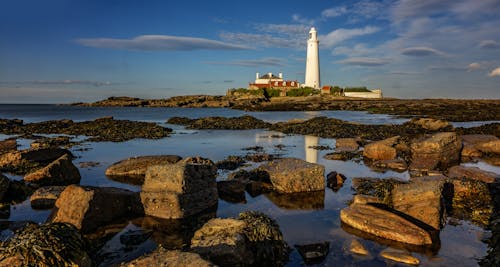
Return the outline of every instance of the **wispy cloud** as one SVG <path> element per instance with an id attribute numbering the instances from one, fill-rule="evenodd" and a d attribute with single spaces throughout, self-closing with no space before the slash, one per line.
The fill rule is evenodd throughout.
<path id="1" fill-rule="evenodd" d="M 343 64 L 368 67 L 373 67 L 385 65 L 391 62 L 387 59 L 381 58 L 358 57 L 354 57 L 353 58 L 349 58 L 342 60 L 336 62 Z"/>
<path id="2" fill-rule="evenodd" d="M 130 39 L 98 38 L 85 38 L 77 39 L 76 42 L 84 46 L 100 48 L 105 48 L 129 50 L 150 51 L 181 51 L 204 50 L 241 50 L 250 49 L 249 47 L 244 45 L 227 43 L 220 41 L 201 38 L 187 37 L 160 35 L 143 35 Z"/>
<path id="3" fill-rule="evenodd" d="M 500 67 L 498 67 L 496 68 L 489 73 L 488 76 L 491 77 L 500 76 Z"/>
<path id="4" fill-rule="evenodd" d="M 0 84 L 11 85 L 88 85 L 97 87 L 115 85 L 119 83 L 117 83 L 106 81 L 100 81 L 78 80 L 51 80 L 53 81 L 45 80 L 38 80 L 36 81 L 24 81 L 4 82 L 0 82 Z"/>
<path id="5" fill-rule="evenodd" d="M 430 56 L 434 55 L 443 56 L 447 55 L 445 53 L 433 48 L 429 47 L 409 47 L 404 49 L 400 52 L 404 55 L 411 56 L 415 56 L 419 57 L 424 56 Z"/>
<path id="6" fill-rule="evenodd" d="M 312 19 L 305 18 L 298 14 L 293 14 L 292 16 L 292 20 L 295 22 L 303 24 L 310 26 L 316 24 L 316 20 Z"/>
<path id="7" fill-rule="evenodd" d="M 335 30 L 325 35 L 319 37 L 320 41 L 323 45 L 327 47 L 331 47 L 346 40 L 356 37 L 360 36 L 374 33 L 380 30 L 378 27 L 371 26 L 367 26 L 363 28 L 345 29 L 343 28 Z"/>
<path id="8" fill-rule="evenodd" d="M 340 7 L 335 7 L 323 10 L 320 15 L 324 18 L 328 18 L 337 17 L 347 13 L 348 11 L 347 7 L 343 6 L 338 6 Z"/>
<path id="9" fill-rule="evenodd" d="M 229 65 L 247 67 L 271 66 L 275 66 L 280 67 L 285 66 L 286 62 L 282 59 L 278 58 L 261 58 L 263 59 L 247 60 L 223 61 L 213 61 L 203 62 L 207 64 L 224 65 Z"/>
<path id="10" fill-rule="evenodd" d="M 479 43 L 479 47 L 483 48 L 492 49 L 500 49 L 500 43 L 496 41 L 492 40 L 484 40 Z"/>
<path id="11" fill-rule="evenodd" d="M 474 62 L 475 63 L 470 63 L 467 68 L 467 72 L 468 70 L 469 72 L 481 69 L 482 67 L 480 63 Z"/>

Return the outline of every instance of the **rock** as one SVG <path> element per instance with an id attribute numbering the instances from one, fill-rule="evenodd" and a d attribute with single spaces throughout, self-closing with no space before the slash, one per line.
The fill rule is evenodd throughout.
<path id="1" fill-rule="evenodd" d="M 245 186 L 245 191 L 251 195 L 249 196 L 255 197 L 264 193 L 268 193 L 272 191 L 273 187 L 271 183 L 258 181 L 249 181 Z"/>
<path id="2" fill-rule="evenodd" d="M 10 183 L 10 179 L 5 176 L 4 175 L 0 173 L 0 203 L 3 201 L 4 197 L 9 189 Z"/>
<path id="3" fill-rule="evenodd" d="M 257 129 L 261 129 L 268 128 L 272 124 L 266 122 L 247 115 L 239 117 L 208 117 L 196 119 L 190 121 L 186 128 L 195 129 L 217 129 L 238 130 Z"/>
<path id="4" fill-rule="evenodd" d="M 494 183 L 500 181 L 500 175 L 497 174 L 493 172 L 484 171 L 477 167 L 454 166 L 448 170 L 448 177 L 453 178 L 467 178 L 469 179 L 481 181 L 487 183 Z"/>
<path id="5" fill-rule="evenodd" d="M 413 257 L 410 253 L 403 251 L 398 251 L 391 249 L 387 249 L 383 250 L 380 254 L 381 257 L 394 261 L 404 263 L 410 265 L 419 265 L 420 263 L 419 259 L 415 257 Z"/>
<path id="6" fill-rule="evenodd" d="M 370 255 L 369 251 L 367 250 L 361 242 L 356 239 L 353 239 L 350 244 L 349 251 L 352 253 L 365 256 Z"/>
<path id="7" fill-rule="evenodd" d="M 23 267 L 24 259 L 21 255 L 17 255 L 9 257 L 0 260 L 0 267 Z"/>
<path id="8" fill-rule="evenodd" d="M 312 163 L 309 163 L 300 159 L 292 158 L 288 158 L 284 159 L 276 160 L 260 166 L 259 169 L 268 172 L 273 187 L 277 192 L 284 193 L 305 192 L 323 190 L 325 189 L 324 167 L 320 165 Z"/>
<path id="9" fill-rule="evenodd" d="M 121 266 L 132 267 L 189 267 L 193 266 L 206 267 L 211 267 L 215 265 L 201 258 L 198 254 L 190 252 L 183 252 L 179 250 L 170 250 L 170 251 L 160 247 L 156 250 L 149 254 L 143 256 L 128 263 L 121 264 Z"/>
<path id="10" fill-rule="evenodd" d="M 410 183 L 404 184 L 395 184 L 392 193 L 392 202 L 393 208 L 431 226 L 435 229 L 439 230 L 445 224 L 444 201 L 442 197 L 442 193 L 445 181 L 445 176 L 431 176 L 412 179 Z"/>
<path id="11" fill-rule="evenodd" d="M 357 158 L 361 156 L 361 152 L 353 152 L 345 151 L 341 151 L 339 152 L 335 152 L 326 154 L 326 155 L 322 157 L 329 160 L 340 160 L 345 161 Z"/>
<path id="12" fill-rule="evenodd" d="M 459 219 L 470 220 L 474 223 L 483 226 L 487 226 L 494 211 L 494 201 L 493 203 L 494 193 L 490 190 L 490 186 L 495 184 L 488 184 L 478 180 L 471 179 L 466 177 L 461 178 L 450 178 L 447 184 L 448 188 L 448 192 L 445 196 L 447 202 L 450 207 L 449 212 L 454 217 Z"/>
<path id="13" fill-rule="evenodd" d="M 245 184 L 237 180 L 229 180 L 227 181 L 221 181 L 217 182 L 217 187 L 219 198 L 228 202 L 235 203 L 246 203 L 245 190 Z"/>
<path id="14" fill-rule="evenodd" d="M 485 153 L 500 154 L 500 140 L 495 140 L 491 141 L 477 145 L 477 148 L 481 151 Z"/>
<path id="15" fill-rule="evenodd" d="M 284 194 L 273 192 L 265 193 L 265 197 L 267 198 L 277 206 L 283 209 L 294 210 L 319 210 L 324 209 L 325 195 L 324 189 L 323 191 L 304 192 L 296 193 L 290 193 Z"/>
<path id="16" fill-rule="evenodd" d="M 183 159 L 179 156 L 175 155 L 157 155 L 153 156 L 142 156 L 129 158 L 115 163 L 106 169 L 105 175 L 109 177 L 120 181 L 129 182 L 133 184 L 142 184 L 144 181 L 145 174 L 148 167 L 156 165 L 162 165 L 166 164 L 175 163 Z"/>
<path id="17" fill-rule="evenodd" d="M 64 223 L 52 223 L 40 225 L 31 224 L 26 227 L 5 243 L 4 242 L 0 254 L 0 259 L 3 259 L 0 266 L 21 266 L 16 264 L 22 262 L 22 266 L 92 266 L 91 261 L 85 250 L 85 242 L 76 228 L 72 225 Z M 18 259 L 11 259 L 13 257 Z"/>
<path id="18" fill-rule="evenodd" d="M 83 233 L 90 233 L 94 231 L 99 227 L 112 223 L 116 221 L 138 217 L 144 214 L 138 193 L 123 189 L 107 187 L 97 187 L 70 185 L 61 193 L 55 204 L 56 208 L 51 219 L 52 222 L 64 222 L 69 223 L 75 226 Z"/>
<path id="19" fill-rule="evenodd" d="M 244 156 L 245 160 L 253 162 L 257 162 L 270 161 L 279 158 L 276 155 L 264 153 L 250 153 Z"/>
<path id="20" fill-rule="evenodd" d="M 425 129 L 433 131 L 436 131 L 444 129 L 452 128 L 451 124 L 447 121 L 437 119 L 429 118 L 414 118 L 409 122 L 418 125 Z"/>
<path id="21" fill-rule="evenodd" d="M 16 139 L 9 139 L 1 141 L 0 142 L 0 154 L 13 150 L 16 150 L 17 148 L 17 143 Z"/>
<path id="22" fill-rule="evenodd" d="M 216 205 L 218 200 L 217 185 L 215 179 L 217 174 L 217 170 L 213 162 L 207 159 L 198 157 L 194 158 L 187 158 L 174 164 L 158 166 L 152 166 L 147 170 L 145 180 L 142 187 L 141 198 L 144 208 L 146 214 L 152 216 L 168 219 L 174 219 L 186 217 L 199 213 Z"/>
<path id="23" fill-rule="evenodd" d="M 46 186 L 38 189 L 30 196 L 30 203 L 32 208 L 35 209 L 49 209 L 53 208 L 57 199 L 67 186 Z"/>
<path id="24" fill-rule="evenodd" d="M 474 134 L 469 134 L 467 135 L 463 135 L 461 136 L 463 144 L 463 148 L 461 154 L 462 157 L 480 157 L 482 156 L 482 152 L 480 151 L 479 146 L 485 143 L 498 140 L 497 136 L 492 135 Z"/>
<path id="25" fill-rule="evenodd" d="M 330 244 L 328 241 L 323 241 L 325 242 L 319 243 L 300 245 L 295 245 L 299 253 L 303 259 L 305 264 L 318 264 L 324 261 L 329 252 L 329 248 Z"/>
<path id="26" fill-rule="evenodd" d="M 374 196 L 381 200 L 383 203 L 390 204 L 391 200 L 391 193 L 395 184 L 400 184 L 404 183 L 404 182 L 391 178 L 382 179 L 380 178 L 356 178 L 358 177 L 352 179 L 352 187 L 356 192 L 358 194 L 365 195 Z"/>
<path id="27" fill-rule="evenodd" d="M 411 160 L 410 169 L 413 170 L 425 171 L 438 169 L 442 170 L 459 163 L 460 157 L 460 153 L 462 146 L 461 139 L 453 132 L 443 132 L 432 135 L 431 137 L 415 141 L 411 145 Z"/>
<path id="28" fill-rule="evenodd" d="M 375 142 L 365 145 L 363 152 L 363 156 L 371 160 L 391 160 L 396 158 L 397 153 L 396 149 L 392 146 L 395 146 L 399 139 L 399 136 L 395 136 L 390 138 Z"/>
<path id="29" fill-rule="evenodd" d="M 30 148 L 33 149 L 51 148 L 64 147 L 69 147 L 71 143 L 70 138 L 69 136 L 59 136 L 55 137 L 44 137 L 38 138 L 30 144 Z"/>
<path id="30" fill-rule="evenodd" d="M 65 149 L 53 148 L 46 148 L 44 149 L 15 151 L 8 152 L 0 155 L 0 170 L 11 172 L 17 174 L 25 174 L 31 171 L 35 170 L 52 162 L 57 159 L 66 154 L 71 158 L 72 156 L 71 152 Z"/>
<path id="31" fill-rule="evenodd" d="M 34 172 L 30 173 L 24 177 L 24 181 L 44 186 L 49 185 L 63 185 L 76 184 L 80 182 L 81 177 L 78 168 L 74 166 L 69 156 L 67 154 L 62 156 L 56 160 L 45 167 Z"/>
<path id="32" fill-rule="evenodd" d="M 333 191 L 337 191 L 342 187 L 344 182 L 346 179 L 346 177 L 342 174 L 332 171 L 327 176 L 327 187 L 332 189 Z"/>
<path id="33" fill-rule="evenodd" d="M 364 195 L 354 195 L 353 198 L 353 204 L 361 204 L 378 203 L 383 204 L 383 200 L 379 198 L 374 196 Z"/>
<path id="34" fill-rule="evenodd" d="M 420 246 L 423 245 L 431 245 L 433 242 L 430 234 L 426 231 L 413 223 L 398 215 L 389 211 L 370 205 L 352 204 L 352 205 L 341 210 L 340 218 L 343 223 L 353 228 L 381 238 L 408 244 Z"/>
<path id="35" fill-rule="evenodd" d="M 336 151 L 354 152 L 354 151 L 358 150 L 359 146 L 358 142 L 359 138 L 337 138 L 336 141 Z"/>
<path id="36" fill-rule="evenodd" d="M 198 230 L 195 233 L 191 241 L 191 249 L 196 253 L 220 266 L 248 266 L 254 264 L 254 259 L 253 254 L 246 240 L 244 232 L 246 225 L 245 221 L 234 219 L 222 219 L 216 218 L 209 221 Z"/>
<path id="37" fill-rule="evenodd" d="M 215 164 L 218 169 L 229 170 L 234 170 L 238 168 L 244 164 L 246 162 L 245 161 L 242 157 L 236 156 L 228 156 L 227 158 L 221 161 L 216 162 Z"/>
<path id="38" fill-rule="evenodd" d="M 372 165 L 373 166 L 377 168 L 386 169 L 391 169 L 400 172 L 406 171 L 408 167 L 405 161 L 400 159 L 393 159 L 391 160 L 381 160 L 373 162 Z"/>
<path id="39" fill-rule="evenodd" d="M 242 182 L 243 183 L 247 183 L 251 181 L 257 181 L 262 182 L 271 183 L 269 173 L 265 171 L 257 169 L 246 171 L 248 170 L 240 170 L 236 172 L 234 172 L 228 175 L 228 180 L 237 180 Z"/>

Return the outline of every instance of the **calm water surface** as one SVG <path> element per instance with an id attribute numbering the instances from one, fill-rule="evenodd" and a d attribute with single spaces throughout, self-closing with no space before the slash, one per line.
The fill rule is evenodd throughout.
<path id="1" fill-rule="evenodd" d="M 286 157 L 295 157 L 324 165 L 327 173 L 334 170 L 348 177 L 343 187 L 337 193 L 326 187 L 324 195 L 319 194 L 302 198 L 288 199 L 274 195 L 261 195 L 254 198 L 247 194 L 245 204 L 234 204 L 219 200 L 216 217 L 232 217 L 245 210 L 259 210 L 269 215 L 278 222 L 286 240 L 290 245 L 330 241 L 331 247 L 329 256 L 320 266 L 387 266 L 385 262 L 376 255 L 387 246 L 349 234 L 340 227 L 339 212 L 352 199 L 351 178 L 358 177 L 398 178 L 404 180 L 410 179 L 407 172 L 399 173 L 391 171 L 383 172 L 373 171 L 362 163 L 326 160 L 322 157 L 331 151 L 318 151 L 307 147 L 314 145 L 335 146 L 335 140 L 319 138 L 311 136 L 288 135 L 262 130 L 229 131 L 225 130 L 187 130 L 179 126 L 166 125 L 175 129 L 175 133 L 170 137 L 158 140 L 137 139 L 118 143 L 109 142 L 87 143 L 72 148 L 72 152 L 78 157 L 73 161 L 77 167 L 83 162 L 98 162 L 99 166 L 87 168 L 79 168 L 82 176 L 81 185 L 120 187 L 136 191 L 140 190 L 139 186 L 129 185 L 108 179 L 104 174 L 105 169 L 113 163 L 129 157 L 145 155 L 176 154 L 183 157 L 199 155 L 217 161 L 231 155 L 245 155 L 243 148 L 253 146 L 262 146 L 267 153 L 278 153 Z M 208 116 L 238 116 L 247 114 L 272 122 L 298 118 L 310 118 L 318 116 L 325 116 L 363 123 L 401 123 L 405 121 L 385 115 L 375 115 L 362 112 L 332 111 L 310 112 L 248 112 L 226 109 L 128 108 L 90 108 L 48 105 L 0 105 L 0 118 L 19 118 L 29 122 L 68 118 L 76 121 L 89 120 L 105 116 L 113 116 L 117 119 L 125 119 L 157 122 L 165 125 L 164 121 L 173 116 L 184 116 L 192 118 Z M 457 226 L 448 225 L 440 232 L 441 248 L 435 255 L 412 253 L 422 261 L 422 266 L 477 266 L 477 259 L 485 255 L 487 247 L 481 240 L 490 233 L 466 221 L 460 221 Z M 43 223 L 49 215 L 49 210 L 36 211 L 31 209 L 29 201 L 12 206 L 10 220 L 31 220 Z M 351 239 L 360 239 L 373 256 L 363 257 L 354 257 L 347 253 Z M 288 266 L 303 266 L 302 260 L 294 249 Z M 499 173 L 500 169 L 482 162 L 468 164 Z M 229 172 L 220 170 L 218 179 L 223 181 Z M 30 140 L 19 140 L 22 147 L 29 147 Z M 275 145 L 285 145 L 281 150 Z M 9 176 L 15 180 L 23 177 Z M 8 137 L 0 134 L 0 140 Z M 270 137 L 277 134 L 283 138 Z"/>

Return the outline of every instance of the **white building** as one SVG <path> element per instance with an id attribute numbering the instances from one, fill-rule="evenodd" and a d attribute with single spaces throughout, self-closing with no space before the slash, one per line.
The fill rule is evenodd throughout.
<path id="1" fill-rule="evenodd" d="M 305 82 L 304 86 L 309 87 L 317 89 L 321 89 L 320 77 L 319 54 L 319 41 L 317 35 L 316 28 L 312 27 L 309 33 L 309 38 L 307 44 L 307 57 L 306 61 Z"/>

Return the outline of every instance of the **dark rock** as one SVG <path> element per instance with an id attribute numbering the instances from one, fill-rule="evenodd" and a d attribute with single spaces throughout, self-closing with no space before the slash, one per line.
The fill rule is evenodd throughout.
<path id="1" fill-rule="evenodd" d="M 229 170 L 234 170 L 238 168 L 244 164 L 246 162 L 245 161 L 242 157 L 238 156 L 229 156 L 225 159 L 217 162 L 215 164 L 218 169 Z"/>
<path id="2" fill-rule="evenodd" d="M 309 163 L 300 159 L 290 158 L 284 158 L 286 159 L 275 160 L 267 164 L 262 165 L 258 168 L 260 170 L 268 172 L 272 184 L 276 191 L 282 193 L 291 193 L 324 190 L 325 186 L 324 167 L 320 165 L 312 163 Z"/>
<path id="3" fill-rule="evenodd" d="M 273 189 L 273 187 L 271 183 L 264 182 L 258 181 L 249 181 L 245 186 L 245 191 L 250 194 L 250 196 L 254 197 L 258 196 L 262 194 L 271 192 Z"/>
<path id="4" fill-rule="evenodd" d="M 236 172 L 234 172 L 228 175 L 228 179 L 238 180 L 244 183 L 248 183 L 250 181 L 258 181 L 262 182 L 271 183 L 270 177 L 268 172 L 258 169 L 248 170 L 240 170 Z"/>
<path id="5" fill-rule="evenodd" d="M 381 169 L 389 169 L 394 170 L 400 172 L 406 171 L 408 167 L 405 161 L 400 159 L 394 159 L 390 160 L 381 160 L 371 163 L 371 166 Z"/>
<path id="6" fill-rule="evenodd" d="M 69 156 L 66 154 L 56 160 L 45 167 L 34 172 L 28 174 L 23 178 L 25 182 L 33 183 L 39 185 L 45 186 L 52 185 L 66 185 L 79 183 L 81 178 L 79 171 L 73 164 Z"/>
<path id="7" fill-rule="evenodd" d="M 332 160 L 341 160 L 343 161 L 352 160 L 361 156 L 361 153 L 359 152 L 354 152 L 344 151 L 340 151 L 342 152 L 337 152 L 329 153 L 324 156 L 325 159 Z"/>
<path id="8" fill-rule="evenodd" d="M 196 266 L 199 267 L 211 267 L 215 266 L 215 265 L 201 258 L 198 254 L 190 252 L 183 252 L 179 250 L 167 250 L 161 247 L 158 248 L 158 249 L 149 254 L 143 256 L 128 263 L 124 263 L 120 266 L 131 267 L 177 267 L 175 266 L 182 267 Z"/>
<path id="9" fill-rule="evenodd" d="M 154 156 L 142 156 L 129 158 L 115 163 L 108 167 L 105 173 L 109 178 L 123 182 L 140 185 L 144 182 L 144 178 L 147 170 L 150 166 L 159 165 L 169 164 L 178 162 L 182 159 L 180 156 L 174 155 L 156 155 Z"/>
<path id="10" fill-rule="evenodd" d="M 30 144 L 30 148 L 33 149 L 52 148 L 63 147 L 67 148 L 71 146 L 70 137 L 66 136 L 60 136 L 56 137 L 42 137 L 37 139 Z"/>
<path id="11" fill-rule="evenodd" d="M 271 124 L 247 115 L 239 117 L 229 117 L 231 118 L 223 117 L 208 117 L 196 119 L 190 121 L 184 120 L 176 120 L 178 121 L 189 123 L 186 124 L 187 128 L 194 129 L 221 129 L 236 130 L 259 129 L 268 128 Z M 167 122 L 171 123 L 171 119 Z"/>
<path id="12" fill-rule="evenodd" d="M 71 152 L 65 149 L 53 148 L 48 148 L 44 149 L 40 149 L 32 150 L 31 149 L 20 151 L 14 151 L 10 152 L 0 155 L 0 170 L 11 172 L 17 174 L 25 174 L 34 170 L 36 170 L 52 162 L 57 159 L 66 154 L 71 158 L 72 156 Z"/>
<path id="13" fill-rule="evenodd" d="M 121 220 L 142 216 L 144 212 L 138 193 L 123 189 L 107 187 L 97 187 L 70 185 L 62 192 L 54 205 L 57 207 L 51 217 L 51 222 L 63 222 L 72 224 L 83 233 L 90 233 L 96 230 L 100 227 Z"/>
<path id="14" fill-rule="evenodd" d="M 344 182 L 346 179 L 346 177 L 342 174 L 332 171 L 327 176 L 327 187 L 331 188 L 332 190 L 336 192 L 337 191 L 342 187 Z"/>
<path id="15" fill-rule="evenodd" d="M 328 241 L 323 241 L 325 242 L 319 243 L 300 245 L 295 245 L 299 253 L 303 259 L 305 264 L 319 264 L 324 261 L 329 252 L 329 248 L 330 244 Z"/>
<path id="16" fill-rule="evenodd" d="M 13 150 L 16 150 L 17 148 L 17 143 L 16 139 L 9 139 L 1 141 L 0 142 L 0 154 Z"/>
<path id="17" fill-rule="evenodd" d="M 33 209 L 50 209 L 54 207 L 56 201 L 67 186 L 44 186 L 46 187 L 41 187 L 34 192 L 30 197 L 30 204 Z"/>
<path id="18" fill-rule="evenodd" d="M 7 192 L 9 188 L 10 183 L 10 179 L 9 179 L 5 176 L 0 173 L 0 203 L 3 201 L 4 197 Z"/>
<path id="19" fill-rule="evenodd" d="M 499 182 L 500 180 L 500 175 L 493 172 L 490 172 L 482 170 L 476 167 L 454 166 L 448 170 L 448 177 L 453 178 L 464 178 L 481 181 L 487 183 L 492 183 Z"/>
<path id="20" fill-rule="evenodd" d="M 263 194 L 267 198 L 277 206 L 283 209 L 292 210 L 319 210 L 324 209 L 324 202 L 325 194 L 324 189 L 320 191 L 308 192 L 292 193 L 282 194 L 275 192 L 271 192 Z"/>
<path id="21" fill-rule="evenodd" d="M 177 125 L 188 125 L 195 121 L 195 119 L 191 119 L 186 117 L 172 117 L 167 120 L 167 123 Z"/>
<path id="22" fill-rule="evenodd" d="M 228 202 L 235 203 L 246 203 L 245 190 L 245 184 L 237 180 L 229 180 L 227 181 L 221 181 L 217 182 L 217 187 L 219 198 Z"/>
<path id="23" fill-rule="evenodd" d="M 352 178 L 352 187 L 356 192 L 358 194 L 372 196 L 374 196 L 382 200 L 385 204 L 390 204 L 391 200 L 391 193 L 395 185 L 405 183 L 396 179 L 388 178 L 384 179 L 378 178 Z"/>
<path id="24" fill-rule="evenodd" d="M 270 161 L 279 158 L 276 155 L 264 153 L 250 153 L 246 155 L 245 156 L 245 160 L 253 162 L 257 162 Z"/>

